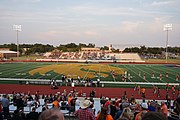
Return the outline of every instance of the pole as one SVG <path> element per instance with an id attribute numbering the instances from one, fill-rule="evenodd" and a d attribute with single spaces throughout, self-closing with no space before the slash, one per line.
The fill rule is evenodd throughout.
<path id="1" fill-rule="evenodd" d="M 19 57 L 19 44 L 18 33 L 18 29 L 17 31 L 17 57 Z"/>
<path id="2" fill-rule="evenodd" d="M 166 47 L 166 64 L 168 61 L 168 28 L 167 30 L 167 34 Z"/>

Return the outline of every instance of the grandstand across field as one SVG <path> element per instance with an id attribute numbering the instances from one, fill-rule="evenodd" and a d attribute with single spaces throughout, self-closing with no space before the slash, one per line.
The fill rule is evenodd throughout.
<path id="1" fill-rule="evenodd" d="M 86 61 L 91 62 L 146 62 L 144 61 L 143 61 L 137 53 L 111 53 L 95 52 L 64 52 L 59 55 L 55 57 L 56 56 L 54 56 L 49 53 L 48 52 L 48 57 L 47 54 L 45 56 L 47 57 L 44 59 L 36 59 L 36 61 L 53 61 L 70 62 L 88 62 Z M 58 60 L 57 58 L 58 56 Z"/>

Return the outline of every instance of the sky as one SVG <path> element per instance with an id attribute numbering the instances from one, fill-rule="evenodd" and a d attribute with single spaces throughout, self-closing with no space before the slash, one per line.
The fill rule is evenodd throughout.
<path id="1" fill-rule="evenodd" d="M 130 47 L 144 45 L 148 47 L 165 47 L 167 38 L 167 32 L 162 29 L 165 24 L 173 24 L 173 30 L 168 32 L 169 35 L 168 40 L 168 45 L 172 46 L 176 46 L 180 47 L 180 0 L 0 0 L 0 44 L 17 43 L 17 33 L 13 29 L 14 24 L 18 25 L 22 25 L 22 30 L 18 36 L 20 44 L 33 44 L 37 43 L 55 45 L 53 46 L 58 46 L 61 44 L 75 43 L 77 44 L 82 43 L 86 44 L 91 43 L 95 44 L 97 47 L 106 46 L 112 45 L 117 48 L 126 47 Z"/>

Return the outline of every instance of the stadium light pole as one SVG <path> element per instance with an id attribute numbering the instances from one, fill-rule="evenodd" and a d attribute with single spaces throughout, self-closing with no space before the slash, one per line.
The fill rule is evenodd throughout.
<path id="1" fill-rule="evenodd" d="M 165 24 L 164 27 L 164 31 L 166 31 L 167 32 L 166 45 L 166 62 L 167 64 L 168 54 L 168 36 L 169 38 L 168 32 L 171 31 L 172 29 L 172 24 Z"/>
<path id="2" fill-rule="evenodd" d="M 13 25 L 13 31 L 14 29 L 17 33 L 17 57 L 19 57 L 19 37 L 18 33 L 22 31 L 21 26 L 22 25 Z"/>

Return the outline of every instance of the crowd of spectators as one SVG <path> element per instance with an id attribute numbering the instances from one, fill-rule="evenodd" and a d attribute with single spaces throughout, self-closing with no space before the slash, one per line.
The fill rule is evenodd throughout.
<path id="1" fill-rule="evenodd" d="M 141 102 L 135 100 L 137 99 L 133 95 L 128 99 L 125 91 L 121 98 L 110 98 L 103 96 L 100 97 L 100 101 L 101 109 L 96 115 L 95 113 L 96 109 L 94 106 L 94 99 L 96 92 L 93 88 L 89 95 L 89 98 L 82 98 L 81 103 L 77 97 L 82 96 L 82 91 L 77 91 L 74 89 L 68 93 L 65 88 L 62 93 L 58 92 L 56 94 L 44 95 L 40 95 L 38 90 L 34 96 L 29 91 L 27 94 L 23 93 L 19 93 L 13 92 L 9 95 L 4 94 L 4 95 L 0 97 L 0 119 L 19 120 L 52 120 L 50 119 L 59 120 L 64 120 L 64 117 L 60 110 L 67 110 L 69 115 L 71 114 L 74 118 L 81 120 L 153 120 L 151 119 L 158 120 L 168 120 L 166 119 L 173 120 L 180 119 L 180 96 L 174 99 L 174 103 L 169 106 L 167 102 L 163 101 L 159 104 L 156 100 L 148 101 L 143 98 Z M 32 110 L 28 113 L 24 112 L 24 106 L 32 106 Z M 17 109 L 13 111 L 12 115 L 10 109 L 9 111 L 9 107 L 12 103 Z M 41 106 L 42 106 L 42 110 L 39 112 L 36 111 L 36 109 Z M 40 104 L 40 99 L 45 100 L 43 105 Z M 80 106 L 78 110 L 75 109 L 78 104 Z M 49 107 L 48 104 L 52 104 L 52 107 Z"/>
<path id="2" fill-rule="evenodd" d="M 91 51 L 87 52 L 80 51 L 78 52 L 61 52 L 58 54 L 52 54 L 48 57 L 54 58 L 65 59 L 75 60 L 73 59 L 78 60 L 85 60 L 89 59 L 93 60 L 98 59 L 107 59 L 106 55 L 104 54 L 107 54 L 103 51 L 96 52 L 94 51 L 89 52 Z"/>

